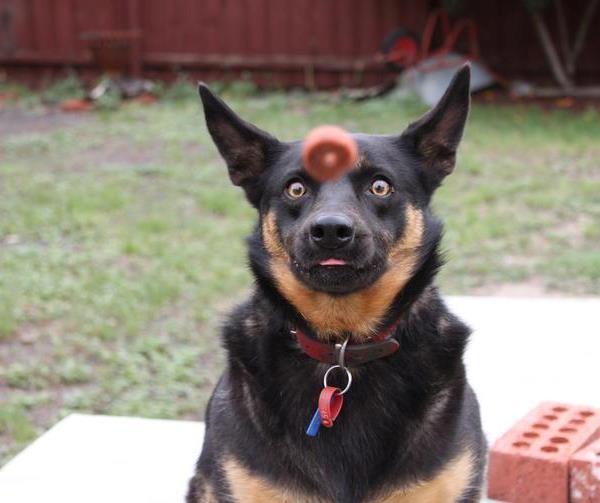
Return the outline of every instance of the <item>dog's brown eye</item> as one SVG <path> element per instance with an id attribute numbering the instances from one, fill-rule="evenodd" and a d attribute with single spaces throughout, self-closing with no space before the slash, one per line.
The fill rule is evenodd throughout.
<path id="1" fill-rule="evenodd" d="M 370 192 L 375 195 L 380 197 L 384 197 L 388 196 L 392 191 L 393 193 L 393 188 L 390 183 L 383 179 L 380 178 L 373 181 L 370 188 Z"/>
<path id="2" fill-rule="evenodd" d="M 297 199 L 303 196 L 306 192 L 306 187 L 299 181 L 294 181 L 289 184 L 286 188 L 286 192 L 289 197 L 293 199 Z"/>

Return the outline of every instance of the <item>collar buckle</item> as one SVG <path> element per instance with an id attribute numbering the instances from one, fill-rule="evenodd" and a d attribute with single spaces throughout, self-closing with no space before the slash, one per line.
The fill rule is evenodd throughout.
<path id="1" fill-rule="evenodd" d="M 350 337 L 348 337 L 343 343 L 343 344 L 336 343 L 335 346 L 335 352 L 338 366 L 344 369 L 346 368 L 345 361 L 345 356 L 346 348 L 348 344 Z"/>

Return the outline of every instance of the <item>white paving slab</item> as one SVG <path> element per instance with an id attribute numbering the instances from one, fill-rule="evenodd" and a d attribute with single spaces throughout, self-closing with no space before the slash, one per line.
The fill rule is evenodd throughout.
<path id="1" fill-rule="evenodd" d="M 61 421 L 0 470 L 0 503 L 166 503 L 183 502 L 188 481 L 201 448 L 204 431 L 204 423 L 177 421 L 73 414 Z"/>
<path id="2" fill-rule="evenodd" d="M 517 419 L 540 401 L 553 400 L 600 406 L 600 299 L 521 299 L 450 297 L 448 302 L 453 311 L 475 329 L 466 357 L 468 374 L 481 402 L 484 428 L 490 440 L 495 439 Z M 0 470 L 0 503 L 145 503 L 163 503 L 182 502 L 193 467 L 201 447 L 204 428 L 202 423 L 74 414 L 64 419 Z"/>
<path id="3" fill-rule="evenodd" d="M 480 297 L 449 297 L 448 302 L 450 308 L 474 329 L 466 355 L 467 373 L 481 403 L 484 428 L 490 440 L 497 438 L 530 409 L 543 400 L 564 401 L 576 404 L 600 407 L 600 298 L 588 299 L 523 299 Z"/>

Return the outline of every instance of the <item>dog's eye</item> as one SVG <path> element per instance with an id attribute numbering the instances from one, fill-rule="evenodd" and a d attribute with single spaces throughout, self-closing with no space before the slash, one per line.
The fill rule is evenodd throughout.
<path id="1" fill-rule="evenodd" d="M 385 197 L 392 193 L 394 189 L 393 188 L 390 183 L 385 180 L 381 178 L 376 178 L 372 183 L 369 190 L 373 194 L 379 197 Z"/>
<path id="2" fill-rule="evenodd" d="M 303 196 L 306 192 L 306 188 L 302 182 L 298 181 L 294 181 L 289 183 L 286 188 L 286 192 L 289 197 L 293 199 L 298 199 Z"/>

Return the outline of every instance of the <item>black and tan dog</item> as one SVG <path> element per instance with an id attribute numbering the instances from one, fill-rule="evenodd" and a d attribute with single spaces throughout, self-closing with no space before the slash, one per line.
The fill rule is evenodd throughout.
<path id="1" fill-rule="evenodd" d="M 256 282 L 252 297 L 233 312 L 224 328 L 224 343 L 229 361 L 208 405 L 204 446 L 188 494 L 187 503 L 210 502 L 406 502 L 441 503 L 478 501 L 482 484 L 486 449 L 475 395 L 467 383 L 462 357 L 470 330 L 448 311 L 433 282 L 441 262 L 438 250 L 443 228 L 428 206 L 434 191 L 454 168 L 456 152 L 468 114 L 470 69 L 466 66 L 458 72 L 438 105 L 399 135 L 381 136 L 354 134 L 361 157 L 355 169 L 336 181 L 319 184 L 303 170 L 300 142 L 283 143 L 241 119 L 203 84 L 200 88 L 208 129 L 226 163 L 233 183 L 243 188 L 250 203 L 258 210 L 259 222 L 249 240 L 249 258 Z M 310 437 L 304 433 L 314 413 L 326 370 L 340 358 L 341 343 L 350 338 L 344 354 L 353 379 L 341 412 L 333 427 Z M 348 376 L 338 368 L 332 375 L 332 382 L 344 388 Z"/>

